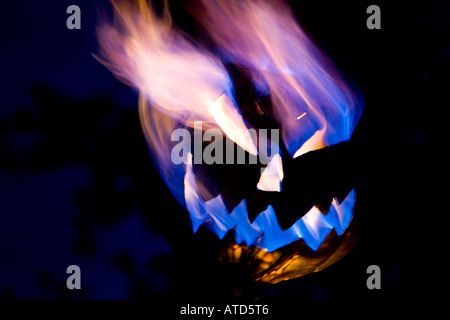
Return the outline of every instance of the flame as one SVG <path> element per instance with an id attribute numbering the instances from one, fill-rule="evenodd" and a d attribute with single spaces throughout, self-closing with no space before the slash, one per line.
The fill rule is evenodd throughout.
<path id="1" fill-rule="evenodd" d="M 204 9 L 196 18 L 203 24 L 228 61 L 248 67 L 256 84 L 269 92 L 274 107 L 275 115 L 281 129 L 281 135 L 290 155 L 296 157 L 303 153 L 348 140 L 360 116 L 362 108 L 356 105 L 356 98 L 339 74 L 331 61 L 320 52 L 301 29 L 287 5 L 281 1 L 243 0 L 201 0 Z M 320 129 L 322 133 L 313 143 L 309 142 L 306 148 L 304 144 Z M 295 154 L 303 146 L 303 151 Z M 298 115 L 303 119 L 300 123 Z"/>
<path id="2" fill-rule="evenodd" d="M 316 250 L 325 239 L 329 232 L 334 228 L 340 236 L 350 224 L 355 196 L 353 189 L 341 204 L 334 198 L 326 216 L 322 214 L 318 208 L 314 207 L 285 232 L 279 226 L 274 208 L 269 205 L 266 210 L 260 213 L 252 224 L 249 220 L 245 199 L 229 213 L 224 203 L 221 195 L 205 202 L 202 198 L 198 190 L 192 166 L 192 154 L 190 154 L 185 177 L 185 197 L 187 208 L 190 213 L 191 221 L 194 232 L 203 224 L 221 239 L 230 229 L 235 228 L 235 235 L 236 243 L 244 242 L 248 245 L 254 244 L 270 252 L 289 244 L 298 239 L 303 239 L 311 249 Z"/>
<path id="3" fill-rule="evenodd" d="M 281 192 L 281 183 L 283 179 L 284 175 L 282 164 L 282 160 L 281 156 L 277 153 L 272 158 L 262 173 L 259 181 L 257 185 L 257 189 L 265 191 L 276 191 Z"/>
<path id="4" fill-rule="evenodd" d="M 221 130 L 234 142 L 253 155 L 257 155 L 258 151 L 236 103 L 232 82 L 221 60 L 244 66 L 248 70 L 257 89 L 271 97 L 274 117 L 280 129 L 283 142 L 290 156 L 294 158 L 308 152 L 349 139 L 362 111 L 362 106 L 337 71 L 332 62 L 319 51 L 301 29 L 287 5 L 280 1 L 240 0 L 199 0 L 204 10 L 195 11 L 195 17 L 204 27 L 217 47 L 219 56 L 213 54 L 197 44 L 187 35 L 173 25 L 166 0 L 162 13 L 158 15 L 145 0 L 139 0 L 133 4 L 125 1 L 112 1 L 116 15 L 114 25 L 103 21 L 98 28 L 100 55 L 96 57 L 121 80 L 138 89 L 140 93 L 139 109 L 142 126 L 160 173 L 177 200 L 189 210 L 194 233 L 202 223 L 221 238 L 231 229 L 235 229 L 237 243 L 253 244 L 270 252 L 301 238 L 315 251 L 333 228 L 339 234 L 345 231 L 353 215 L 354 191 L 341 203 L 333 200 L 328 215 L 323 215 L 315 206 L 286 232 L 280 228 L 273 208 L 269 206 L 250 224 L 245 199 L 229 213 L 220 195 L 206 202 L 200 194 L 207 195 L 208 187 L 196 179 L 192 167 L 192 155 L 188 154 L 187 164 L 176 165 L 170 160 L 171 134 L 178 127 L 194 127 L 194 122 L 201 121 L 204 129 L 213 128 Z M 256 188 L 269 191 L 280 191 L 283 174 L 281 155 L 276 154 L 265 169 Z M 255 101 L 255 107 L 259 115 L 265 114 Z"/>
<path id="5" fill-rule="evenodd" d="M 240 114 L 232 95 L 233 88 L 229 76 L 220 60 L 205 50 L 197 48 L 190 39 L 172 26 L 172 21 L 166 0 L 162 18 L 156 15 L 146 1 L 140 0 L 137 7 L 126 1 L 113 1 L 119 26 L 115 26 L 105 23 L 98 28 L 98 36 L 100 47 L 100 59 L 119 79 L 131 84 L 139 90 L 153 106 L 166 115 L 193 128 L 193 121 L 202 121 L 204 127 L 221 129 L 235 142 L 247 151 L 255 155 L 257 151 L 253 141 L 245 138 L 248 133 L 247 128 Z"/>

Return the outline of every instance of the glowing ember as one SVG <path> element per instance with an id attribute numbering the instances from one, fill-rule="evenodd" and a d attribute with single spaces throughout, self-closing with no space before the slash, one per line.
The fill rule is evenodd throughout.
<path id="1" fill-rule="evenodd" d="M 297 117 L 297 120 L 299 120 L 305 116 L 307 112 L 305 110 L 305 112 Z"/>
<path id="2" fill-rule="evenodd" d="M 236 243 L 253 244 L 270 252 L 302 238 L 312 250 L 317 250 L 332 229 L 341 236 L 352 219 L 355 194 L 352 190 L 341 203 L 334 198 L 326 215 L 315 207 L 285 231 L 280 228 L 275 211 L 270 205 L 250 224 L 245 198 L 229 213 L 221 196 L 212 196 L 206 183 L 195 178 L 191 153 L 185 164 L 174 164 L 171 160 L 171 133 L 178 127 L 194 127 L 194 122 L 201 121 L 204 130 L 211 128 L 218 129 L 243 149 L 254 155 L 261 153 L 251 136 L 247 125 L 235 100 L 233 84 L 221 60 L 200 46 L 196 46 L 191 39 L 173 26 L 167 4 L 162 15 L 158 16 L 145 1 L 139 1 L 138 7 L 122 1 L 114 3 L 119 26 L 104 23 L 98 29 L 101 60 L 117 77 L 140 90 L 140 113 L 143 129 L 161 174 L 175 197 L 189 212 L 194 232 L 203 224 L 221 238 L 231 229 L 235 230 Z M 221 57 L 232 63 L 246 68 L 257 90 L 271 97 L 274 120 L 280 129 L 281 138 L 290 158 L 296 158 L 307 152 L 349 140 L 362 111 L 362 107 L 330 61 L 318 50 L 301 29 L 287 6 L 281 2 L 271 2 L 244 0 L 201 0 L 204 9 L 195 16 L 205 28 L 220 52 Z M 255 188 L 266 191 L 282 192 L 283 160 L 280 152 L 273 152 Z M 265 114 L 256 101 L 254 107 L 259 115 Z"/>

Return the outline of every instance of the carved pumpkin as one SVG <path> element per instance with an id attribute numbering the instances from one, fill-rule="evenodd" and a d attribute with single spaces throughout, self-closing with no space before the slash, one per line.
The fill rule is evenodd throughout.
<path id="1" fill-rule="evenodd" d="M 286 5 L 249 0 L 241 1 L 204 0 L 196 17 L 209 35 L 220 54 L 216 55 L 199 46 L 172 25 L 168 7 L 160 17 L 142 0 L 137 7 L 125 2 L 116 2 L 120 28 L 104 23 L 99 29 L 101 60 L 120 78 L 140 90 L 139 110 L 143 129 L 160 173 L 176 200 L 188 210 L 194 233 L 202 225 L 223 239 L 222 261 L 245 265 L 254 280 L 269 283 L 273 283 L 321 270 L 342 257 L 353 248 L 355 192 L 353 188 L 354 178 L 348 171 L 355 156 L 355 148 L 348 142 L 362 112 L 362 106 L 330 61 L 319 51 L 300 28 Z M 234 150 L 244 151 L 247 160 L 254 158 L 257 162 L 237 165 L 195 163 L 194 159 L 210 145 L 202 141 L 201 147 L 184 150 L 181 163 L 175 163 L 171 157 L 177 141 L 173 135 L 176 129 L 187 129 L 194 136 L 213 129 L 232 141 Z M 248 130 L 252 129 L 279 129 L 280 140 L 260 131 L 252 140 Z M 269 142 L 268 150 L 256 147 L 262 138 Z M 198 122 L 203 124 L 202 131 L 195 130 Z M 224 235 L 234 234 L 232 241 Z M 228 60 L 226 66 L 221 58 Z"/>

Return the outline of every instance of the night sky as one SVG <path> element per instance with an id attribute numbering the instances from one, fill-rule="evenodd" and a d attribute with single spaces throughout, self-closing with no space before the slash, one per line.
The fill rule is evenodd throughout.
<path id="1" fill-rule="evenodd" d="M 91 55 L 98 51 L 95 31 L 99 12 L 109 12 L 108 1 L 15 1 L 4 4 L 0 12 L 1 60 L 0 133 L 0 297 L 7 299 L 156 299 L 174 304 L 172 310 L 177 312 L 178 304 L 234 301 L 225 288 L 224 275 L 204 262 L 209 256 L 189 232 L 188 213 L 175 202 L 154 168 L 141 131 L 137 109 L 138 93 L 120 82 Z M 263 302 L 290 306 L 310 302 L 356 301 L 381 305 L 402 298 L 428 303 L 446 276 L 442 260 L 445 256 L 442 219 L 446 212 L 446 197 L 439 195 L 447 186 L 440 164 L 445 164 L 438 151 L 445 151 L 450 51 L 450 5 L 448 1 L 423 2 L 416 4 L 382 1 L 291 1 L 297 17 L 304 28 L 347 77 L 357 83 L 364 97 L 365 109 L 353 139 L 364 143 L 362 162 L 355 164 L 360 173 L 359 204 L 362 238 L 356 249 L 341 261 L 323 271 L 273 286 L 264 286 Z M 382 30 L 368 30 L 366 8 L 371 4 L 379 4 L 382 14 Z M 175 23 L 187 30 L 192 27 L 182 1 L 172 1 L 171 7 Z M 368 290 L 366 268 L 372 264 L 379 265 L 382 272 L 382 290 Z M 79 265 L 82 272 L 82 290 L 68 290 L 66 268 L 73 264 Z M 81 8 L 81 30 L 68 30 L 66 8 L 74 3 Z M 166 225 L 177 220 L 177 235 Z"/>

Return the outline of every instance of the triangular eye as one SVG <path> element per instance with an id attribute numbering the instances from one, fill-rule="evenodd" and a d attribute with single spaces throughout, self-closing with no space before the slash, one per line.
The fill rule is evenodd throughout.
<path id="1" fill-rule="evenodd" d="M 257 190 L 280 192 L 281 190 L 281 184 L 284 176 L 281 156 L 277 152 L 272 158 L 262 173 L 259 181 L 257 185 Z"/>

